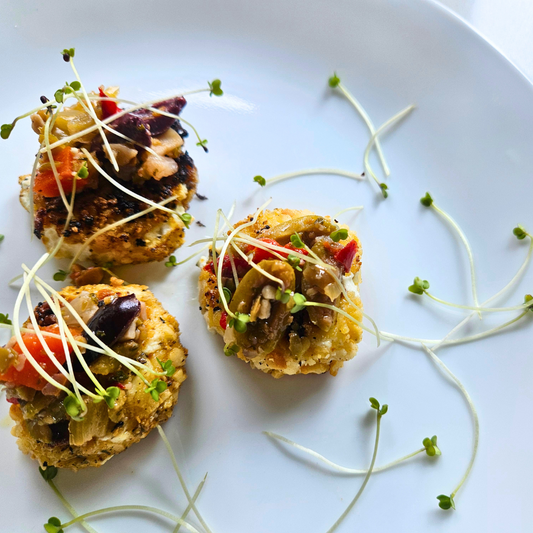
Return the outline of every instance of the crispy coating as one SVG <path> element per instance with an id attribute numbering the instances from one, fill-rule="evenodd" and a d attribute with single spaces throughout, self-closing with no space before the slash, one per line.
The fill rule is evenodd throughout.
<path id="1" fill-rule="evenodd" d="M 291 355 L 288 338 L 283 338 L 271 353 L 251 358 L 246 357 L 241 350 L 236 354 L 240 359 L 249 363 L 252 368 L 256 368 L 277 378 L 287 375 L 304 374 L 321 374 L 327 372 L 335 376 L 345 361 L 352 359 L 357 354 L 358 344 L 362 338 L 362 329 L 356 324 L 337 312 L 334 326 L 327 333 L 314 327 L 311 345 L 302 356 Z M 225 338 L 225 342 L 231 342 L 231 328 L 224 329 L 219 325 L 222 314 L 222 304 L 220 303 L 216 277 L 208 270 L 202 269 L 199 278 L 199 297 L 200 307 L 209 329 Z M 348 230 L 347 240 L 341 240 L 340 244 L 346 244 L 353 239 L 358 243 L 358 251 L 352 264 L 351 271 L 353 283 L 345 285 L 348 294 L 357 307 L 352 306 L 342 295 L 338 306 L 359 321 L 362 322 L 362 303 L 359 296 L 361 257 L 362 250 L 357 235 L 344 225 L 339 226 Z M 277 225 L 295 218 L 314 214 L 307 210 L 276 209 L 271 211 L 265 211 L 252 226 L 245 228 L 242 232 L 257 238 L 262 238 L 269 230 Z M 252 216 L 239 222 L 234 226 L 239 226 L 252 220 Z"/>
<path id="2" fill-rule="evenodd" d="M 28 424 L 20 405 L 11 405 L 10 415 L 16 424 L 12 429 L 12 433 L 17 439 L 20 450 L 38 460 L 41 465 L 52 465 L 73 470 L 94 466 L 101 466 L 111 458 L 143 438 L 158 425 L 166 421 L 171 415 L 178 398 L 179 389 L 186 377 L 185 366 L 187 351 L 180 343 L 178 322 L 161 305 L 146 286 L 134 285 L 121 286 L 115 282 L 115 286 L 103 285 L 91 285 L 80 287 L 67 287 L 60 292 L 70 302 L 83 291 L 100 295 L 123 295 L 134 293 L 138 299 L 146 305 L 147 319 L 140 325 L 139 350 L 148 367 L 161 371 L 157 358 L 163 362 L 170 360 L 177 370 L 172 377 L 165 377 L 168 387 L 160 396 L 159 401 L 154 401 L 150 394 L 145 393 L 146 385 L 136 376 L 132 374 L 125 381 L 114 409 L 109 409 L 104 402 L 97 404 L 89 403 L 92 408 L 103 409 L 103 416 L 107 415 L 108 419 L 107 425 L 101 433 L 82 445 L 73 445 L 71 420 L 69 427 L 69 441 L 51 444 L 47 444 L 38 440 L 31 435 Z M 90 366 L 96 373 L 98 365 L 103 366 L 106 362 L 100 360 L 108 356 L 102 356 Z M 149 382 L 153 378 L 153 374 L 145 374 Z"/>
<path id="3" fill-rule="evenodd" d="M 61 258 L 72 258 L 91 235 L 111 224 L 146 209 L 150 206 L 127 195 L 101 177 L 97 190 L 87 189 L 77 194 L 74 207 L 74 214 L 68 229 L 64 232 L 67 213 L 60 198 L 46 198 L 41 195 L 36 194 L 34 198 L 35 218 L 35 233 L 43 242 L 49 252 L 53 250 L 62 234 L 65 240 L 56 257 Z M 177 217 L 157 209 L 130 222 L 107 231 L 92 241 L 79 258 L 80 261 L 89 260 L 99 265 L 110 263 L 115 265 L 132 264 L 163 260 L 183 244 L 185 237 L 183 222 Z M 198 179 L 197 171 L 191 160 L 186 154 L 179 159 L 180 169 L 176 175 L 157 181 L 152 179 L 141 186 L 134 187 L 135 192 L 155 202 L 159 202 L 176 195 L 176 200 L 166 205 L 173 209 L 179 206 L 186 210 L 195 192 Z M 21 187 L 20 202 L 26 210 L 30 211 L 29 189 L 31 176 L 26 175 L 19 179 Z"/>

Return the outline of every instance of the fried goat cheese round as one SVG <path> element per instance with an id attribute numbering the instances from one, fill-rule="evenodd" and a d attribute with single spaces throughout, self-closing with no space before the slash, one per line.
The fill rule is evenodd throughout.
<path id="1" fill-rule="evenodd" d="M 91 331 L 117 354 L 132 362 L 140 363 L 137 368 L 151 386 L 155 377 L 162 382 L 152 391 L 142 379 L 113 356 L 90 350 L 91 346 L 98 346 L 82 329 L 79 321 L 67 307 L 62 305 L 63 326 L 69 329 L 75 340 L 91 345 L 80 349 L 92 375 L 111 397 L 95 401 L 82 391 L 81 397 L 86 406 L 86 413 L 80 421 L 69 408 L 67 401 L 73 398 L 42 377 L 25 357 L 15 338 L 0 350 L 0 382 L 6 386 L 7 401 L 11 403 L 10 416 L 15 422 L 12 432 L 21 451 L 38 460 L 41 465 L 50 465 L 73 470 L 102 465 L 114 456 L 145 437 L 150 431 L 170 417 L 178 398 L 179 389 L 186 377 L 184 365 L 188 354 L 181 344 L 178 324 L 146 287 L 138 285 L 123 285 L 115 277 L 113 285 L 100 284 L 66 288 L 59 292 L 72 306 Z M 57 317 L 46 302 L 36 306 L 34 315 L 48 347 L 58 362 L 67 370 L 66 356 Z M 58 370 L 46 353 L 29 319 L 21 332 L 24 345 L 49 376 L 72 391 L 73 386 Z M 95 385 L 81 365 L 69 342 L 69 349 L 76 384 L 93 393 L 97 392 Z M 166 375 L 157 376 L 147 369 L 162 373 L 165 367 Z"/>
<path id="2" fill-rule="evenodd" d="M 240 241 L 232 241 L 245 255 L 246 259 L 229 248 L 221 263 L 222 284 L 227 296 L 231 295 L 228 314 L 223 305 L 212 259 L 203 265 L 199 278 L 199 294 L 200 308 L 210 330 L 223 336 L 225 343 L 224 353 L 229 356 L 234 354 L 254 367 L 277 378 L 284 375 L 329 373 L 335 376 L 344 363 L 355 356 L 362 336 L 362 305 L 359 294 L 361 259 L 362 249 L 356 234 L 347 227 L 336 224 L 328 217 L 319 216 L 307 211 L 276 209 L 263 212 L 253 224 L 252 216 L 236 224 L 235 228 L 247 224 L 236 236 Z M 339 309 L 346 313 L 351 319 L 338 312 Z"/>
<path id="3" fill-rule="evenodd" d="M 113 159 L 99 132 L 93 131 L 53 149 L 52 156 L 58 175 L 56 179 L 48 153 L 41 153 L 33 185 L 33 203 L 34 233 L 45 245 L 49 252 L 55 248 L 61 236 L 65 239 L 55 257 L 74 257 L 77 253 L 80 261 L 89 260 L 100 265 L 108 263 L 116 265 L 141 263 L 162 260 L 183 244 L 185 226 L 180 217 L 157 208 L 124 224 L 116 224 L 153 206 L 138 197 L 157 203 L 166 202 L 164 206 L 181 214 L 187 209 L 196 190 L 197 172 L 193 161 L 183 147 L 187 134 L 178 120 L 143 108 L 123 115 L 108 124 L 114 131 L 105 133 L 119 170 L 113 166 Z M 48 136 L 50 144 L 94 126 L 94 120 L 79 103 L 56 112 L 54 124 Z M 92 101 L 94 111 L 100 120 L 105 119 L 121 111 L 115 102 Z M 178 116 L 186 102 L 182 96 L 154 104 L 155 108 Z M 31 213 L 31 174 L 19 178 L 21 189 L 20 202 Z M 43 110 L 32 116 L 32 127 L 43 143 L 48 111 Z M 71 219 L 56 180 L 61 183 L 67 203 L 75 195 Z M 117 97 L 118 87 L 104 90 L 100 87 L 100 96 Z M 124 188 L 138 195 L 134 197 L 108 180 L 101 170 Z M 97 232 L 108 229 L 94 237 Z"/>

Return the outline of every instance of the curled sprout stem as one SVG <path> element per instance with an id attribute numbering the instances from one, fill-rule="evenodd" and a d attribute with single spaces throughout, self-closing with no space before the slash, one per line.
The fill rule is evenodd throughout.
<path id="1" fill-rule="evenodd" d="M 333 533 L 344 520 L 356 503 L 365 489 L 368 482 L 373 471 L 377 455 L 380 433 L 381 420 L 382 416 L 378 409 L 377 414 L 376 434 L 375 439 L 374 448 L 370 465 L 362 484 L 359 490 L 351 502 L 346 509 L 337 520 L 332 527 L 328 529 L 327 533 Z"/>
<path id="2" fill-rule="evenodd" d="M 346 212 L 353 211 L 359 211 L 364 209 L 364 206 L 362 205 L 360 206 L 349 207 L 344 209 L 343 209 L 335 214 L 333 217 L 333 219 L 337 219 L 340 215 Z"/>
<path id="3" fill-rule="evenodd" d="M 176 473 L 184 493 L 189 504 L 203 527 L 207 533 L 211 533 L 211 531 L 200 513 L 197 508 L 190 494 L 178 464 L 174 453 L 166 435 L 164 431 L 160 425 L 156 425 L 161 438 L 163 441 L 171 459 Z M 181 525 L 185 525 L 182 520 Z"/>
<path id="4" fill-rule="evenodd" d="M 363 107 L 355 97 L 346 88 L 340 81 L 337 86 L 337 87 L 358 112 L 365 123 L 371 135 L 376 134 L 375 126 L 367 113 Z M 377 153 L 385 175 L 386 176 L 390 176 L 390 171 L 383 153 L 380 141 L 376 138 L 375 144 Z"/>
<path id="5" fill-rule="evenodd" d="M 489 308 L 481 306 L 468 306 L 456 304 L 444 300 L 434 296 L 426 290 L 425 293 L 428 297 L 435 301 L 439 303 L 453 308 L 477 311 L 490 312 L 505 312 L 518 310 L 522 310 L 528 308 L 531 304 L 526 303 L 517 306 L 505 307 Z"/>
<path id="6" fill-rule="evenodd" d="M 440 208 L 433 201 L 430 207 L 436 211 L 440 215 L 454 228 L 464 245 L 468 255 L 470 266 L 471 279 L 472 293 L 475 307 L 480 307 L 477 292 L 477 284 L 474 260 L 472 250 L 468 240 L 466 236 L 454 219 Z M 482 314 L 479 310 L 478 313 L 479 317 L 482 318 Z"/>
<path id="7" fill-rule="evenodd" d="M 461 382 L 432 350 L 423 344 L 422 346 L 433 361 L 435 363 L 443 369 L 446 374 L 450 377 L 459 389 L 465 398 L 467 402 L 471 412 L 474 424 L 474 433 L 472 453 L 468 466 L 462 478 L 450 496 L 453 499 L 465 482 L 471 471 L 476 458 L 479 442 L 479 418 L 473 402 L 469 394 Z"/>
<path id="8" fill-rule="evenodd" d="M 356 475 L 363 475 L 368 473 L 368 469 L 355 469 L 342 466 L 326 458 L 326 457 L 311 449 L 303 446 L 287 438 L 275 433 L 267 431 L 263 431 L 263 434 L 283 442 L 317 459 L 337 471 L 345 474 Z M 417 455 L 426 451 L 426 448 L 423 447 L 394 461 L 381 466 L 374 467 L 373 472 L 374 473 L 380 472 L 396 466 L 401 463 L 416 456 Z"/>
<path id="9" fill-rule="evenodd" d="M 416 107 L 413 105 L 411 105 L 406 108 L 395 115 L 389 119 L 382 125 L 372 134 L 369 142 L 365 150 L 363 159 L 365 171 L 374 179 L 377 184 L 381 187 L 381 183 L 376 176 L 370 164 L 369 159 L 369 155 L 379 135 L 389 127 L 395 123 L 403 118 L 412 111 Z"/>

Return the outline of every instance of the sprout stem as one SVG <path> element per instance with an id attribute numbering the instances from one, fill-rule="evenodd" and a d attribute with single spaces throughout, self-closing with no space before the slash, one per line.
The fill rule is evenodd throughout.
<path id="1" fill-rule="evenodd" d="M 283 442 L 300 450 L 319 460 L 334 469 L 342 473 L 354 475 L 363 475 L 368 473 L 368 469 L 354 469 L 342 466 L 326 458 L 326 457 L 311 449 L 303 446 L 287 438 L 275 433 L 267 431 L 263 431 L 263 434 Z M 375 473 L 383 471 L 393 467 L 427 450 L 423 447 L 394 461 L 378 467 L 374 467 L 373 473 Z"/>
<path id="2" fill-rule="evenodd" d="M 331 533 L 336 530 L 351 510 L 356 503 L 363 492 L 368 482 L 373 471 L 377 455 L 380 433 L 380 427 L 382 415 L 380 414 L 378 409 L 377 416 L 376 435 L 375 440 L 374 449 L 370 466 L 366 474 L 362 484 L 359 490 L 351 502 L 346 509 L 338 519 L 328 531 L 327 533 Z"/>
<path id="3" fill-rule="evenodd" d="M 469 394 L 461 382 L 441 360 L 433 351 L 423 344 L 422 345 L 427 353 L 435 363 L 441 367 L 445 372 L 455 383 L 464 396 L 469 406 L 472 416 L 474 424 L 474 434 L 472 454 L 467 468 L 459 483 L 451 494 L 451 498 L 453 499 L 468 477 L 471 471 L 476 458 L 479 441 L 479 420 L 477 411 Z"/>
<path id="4" fill-rule="evenodd" d="M 429 291 L 425 290 L 425 294 L 430 298 L 437 302 L 450 307 L 460 309 L 488 312 L 505 312 L 518 310 L 522 310 L 532 305 L 527 303 L 516 306 L 508 307 L 492 308 L 488 308 L 481 306 L 468 306 L 456 304 L 446 301 L 432 295 Z"/>
<path id="5" fill-rule="evenodd" d="M 357 180 L 363 180 L 364 178 L 361 174 L 355 173 L 350 172 L 338 169 L 326 168 L 316 168 L 314 169 L 309 169 L 305 170 L 286 173 L 275 176 L 266 180 L 265 186 L 273 183 L 296 177 L 321 174 L 324 175 L 336 175 L 346 177 Z"/>

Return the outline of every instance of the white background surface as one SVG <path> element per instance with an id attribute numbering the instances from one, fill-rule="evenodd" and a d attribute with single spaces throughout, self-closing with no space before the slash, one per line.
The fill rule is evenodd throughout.
<path id="1" fill-rule="evenodd" d="M 526 244 L 514 240 L 510 231 L 519 222 L 531 227 L 533 90 L 526 80 L 478 36 L 432 3 L 384 0 L 247 3 L 210 1 L 191 3 L 94 2 L 77 7 L 71 3 L 3 3 L 0 9 L 3 82 L 0 115 L 3 123 L 72 77 L 58 50 L 75 45 L 77 65 L 87 86 L 121 84 L 125 98 L 144 99 L 163 92 L 204 85 L 206 79 L 222 78 L 225 98 L 192 97 L 184 113 L 209 140 L 209 156 L 187 143 L 202 175 L 199 189 L 210 201 L 192 203 L 191 212 L 209 227 L 190 230 L 189 242 L 204 235 L 213 223 L 216 208 L 238 201 L 237 216 L 244 216 L 272 194 L 274 206 L 305 208 L 330 215 L 347 206 L 365 204 L 364 212 L 343 217 L 359 232 L 364 248 L 363 296 L 366 310 L 388 331 L 439 339 L 464 316 L 408 296 L 406 288 L 417 274 L 430 280 L 435 293 L 453 301 L 470 302 L 468 264 L 459 242 L 445 224 L 417 202 L 427 189 L 462 225 L 472 242 L 479 271 L 481 301 L 498 291 L 512 276 L 525 256 Z M 341 531 L 394 532 L 528 532 L 532 523 L 530 454 L 532 394 L 531 329 L 526 327 L 480 343 L 440 351 L 444 360 L 463 380 L 481 412 L 481 449 L 471 477 L 457 497 L 458 511 L 446 513 L 437 508 L 436 495 L 452 492 L 470 458 L 472 427 L 467 407 L 459 392 L 440 375 L 422 352 L 393 344 L 378 349 L 367 335 L 358 356 L 336 376 L 307 376 L 275 380 L 221 354 L 221 340 L 208 334 L 197 308 L 194 265 L 168 271 L 162 264 L 121 270 L 126 280 L 147 283 L 179 321 L 189 351 L 188 374 L 175 414 L 165 429 L 178 449 L 178 432 L 191 485 L 196 485 L 208 470 L 210 476 L 199 505 L 216 533 L 326 532 L 354 495 L 362 480 L 331 474 L 307 460 L 299 460 L 260 434 L 265 428 L 282 433 L 346 465 L 363 468 L 369 463 L 374 429 L 367 398 L 372 395 L 389 404 L 378 459 L 379 465 L 419 448 L 422 438 L 437 433 L 444 455 L 435 463 L 423 457 L 374 478 Z M 181 511 L 186 504 L 155 433 L 99 470 L 59 474 L 58 483 L 80 511 L 121 503 L 141 503 Z M 347 102 L 329 92 L 325 82 L 335 68 L 378 125 L 411 102 L 418 106 L 413 115 L 383 140 L 392 171 L 390 199 L 382 203 L 371 186 L 338 178 L 297 180 L 259 191 L 250 179 L 256 174 L 270 175 L 313 166 L 333 166 L 358 171 L 369 134 Z M 27 218 L 18 204 L 16 176 L 28 172 L 37 142 L 27 123 L 18 125 L 9 141 L 0 143 L 0 159 L 4 188 L 0 208 L 2 279 L 12 278 L 21 262 L 33 263 L 43 252 L 40 242 L 29 240 Z M 1 531 L 20 533 L 37 532 L 50 515 L 68 517 L 38 475 L 36 465 L 20 454 L 7 430 L 0 427 L 1 502 L 11 516 Z M 94 523 L 99 532 L 168 531 L 164 524 L 129 515 Z M 498 10 L 492 39 L 527 71 L 528 59 L 500 40 L 504 18 Z M 480 2 L 457 6 L 474 22 L 491 20 Z M 520 303 L 533 282 L 531 271 L 507 303 Z M 12 307 L 16 292 L 0 286 L 2 311 Z M 485 327 L 497 323 L 498 317 L 487 317 Z M 8 410 L 2 402 L 0 421 Z"/>

